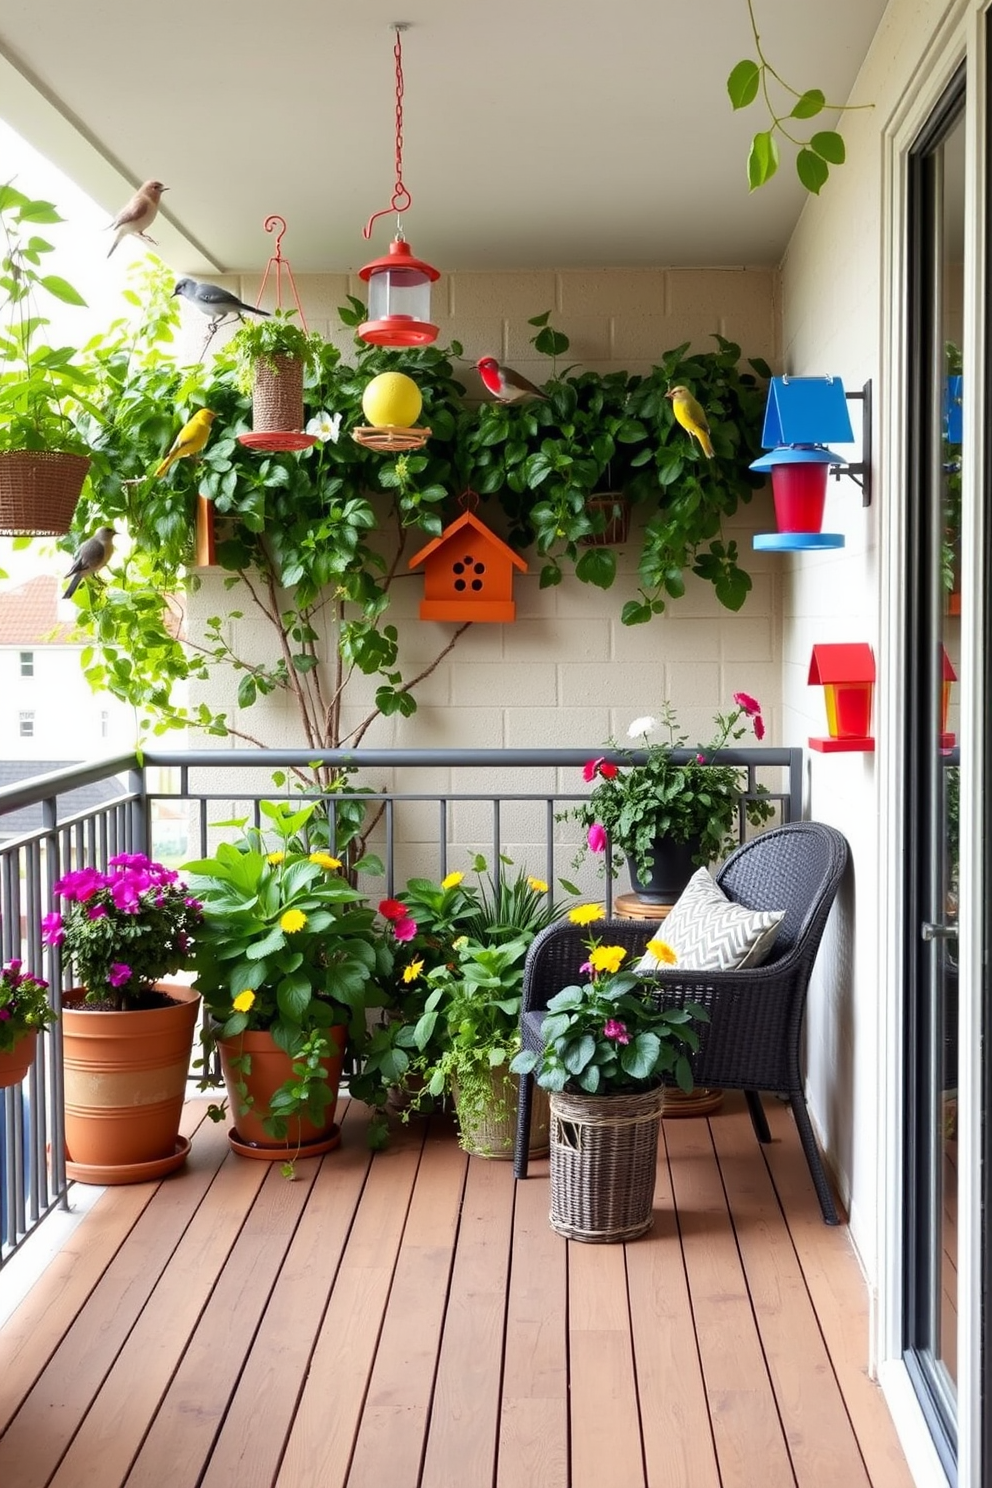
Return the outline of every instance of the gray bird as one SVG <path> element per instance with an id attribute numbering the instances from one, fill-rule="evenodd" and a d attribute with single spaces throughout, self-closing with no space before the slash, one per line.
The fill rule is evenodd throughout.
<path id="1" fill-rule="evenodd" d="M 70 598 L 83 578 L 96 572 L 108 562 L 113 553 L 114 527 L 102 526 L 80 545 L 67 576 L 68 583 L 63 595 L 64 600 Z"/>
<path id="2" fill-rule="evenodd" d="M 210 318 L 211 324 L 214 328 L 228 316 L 234 315 L 241 321 L 244 312 L 267 317 L 270 313 L 245 303 L 225 288 L 211 284 L 197 281 L 189 277 L 178 280 L 173 292 L 173 297 L 178 295 L 185 298 Z"/>

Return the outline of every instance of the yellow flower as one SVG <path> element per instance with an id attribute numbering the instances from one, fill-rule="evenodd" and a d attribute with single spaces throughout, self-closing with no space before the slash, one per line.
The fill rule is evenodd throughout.
<path id="1" fill-rule="evenodd" d="M 646 949 L 654 956 L 657 961 L 664 964 L 673 965 L 677 963 L 677 955 L 673 948 L 666 942 L 658 938 L 654 938 L 648 941 Z"/>
<path id="2" fill-rule="evenodd" d="M 235 1011 L 245 1013 L 249 1011 L 255 1002 L 255 992 L 249 989 L 245 989 L 237 995 L 233 1001 L 233 1007 Z"/>
<path id="3" fill-rule="evenodd" d="M 604 913 L 603 906 L 596 904 L 583 904 L 570 911 L 568 916 L 571 922 L 577 925 L 583 926 L 603 917 Z"/>
<path id="4" fill-rule="evenodd" d="M 452 941 L 452 949 L 456 950 L 460 950 L 468 943 L 468 939 L 467 935 L 461 935 Z"/>
<path id="5" fill-rule="evenodd" d="M 403 981 L 406 983 L 411 983 L 417 979 L 422 971 L 424 964 L 423 960 L 417 959 L 408 964 L 403 971 Z"/>
<path id="6" fill-rule="evenodd" d="M 616 973 L 619 969 L 622 962 L 627 956 L 626 948 L 619 946 L 597 946 L 590 951 L 589 961 L 595 971 L 600 972 Z"/>
<path id="7" fill-rule="evenodd" d="M 280 928 L 289 935 L 302 929 L 307 924 L 307 916 L 300 910 L 291 908 L 285 911 L 280 919 Z"/>
<path id="8" fill-rule="evenodd" d="M 309 861 L 315 863 L 328 870 L 335 870 L 341 868 L 341 861 L 325 852 L 319 851 L 314 851 L 309 856 Z"/>
<path id="9" fill-rule="evenodd" d="M 440 887 L 444 890 L 452 888 L 460 884 L 464 877 L 464 873 L 456 871 L 448 874 L 441 882 Z"/>
<path id="10" fill-rule="evenodd" d="M 267 855 L 266 860 L 269 864 L 277 865 L 283 862 L 285 855 L 284 851 L 279 850 L 271 852 Z"/>
<path id="11" fill-rule="evenodd" d="M 536 877 L 528 876 L 526 881 L 529 888 L 533 891 L 540 894 L 547 893 L 549 886 L 546 882 Z"/>

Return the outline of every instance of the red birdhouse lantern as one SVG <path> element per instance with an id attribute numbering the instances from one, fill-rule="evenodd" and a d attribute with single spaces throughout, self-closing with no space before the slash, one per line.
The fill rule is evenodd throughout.
<path id="1" fill-rule="evenodd" d="M 956 735 L 947 730 L 949 711 L 951 687 L 953 682 L 957 680 L 957 674 L 952 664 L 945 648 L 941 645 L 942 686 L 941 693 L 941 728 L 939 746 L 942 750 L 949 750 L 954 748 L 956 743 Z"/>
<path id="2" fill-rule="evenodd" d="M 819 644 L 813 647 L 808 679 L 809 684 L 824 686 L 829 737 L 808 739 L 811 748 L 824 753 L 848 751 L 873 752 L 876 744 L 870 733 L 873 686 L 875 681 L 875 665 L 871 647 L 866 643 Z"/>
<path id="3" fill-rule="evenodd" d="M 425 593 L 419 611 L 420 619 L 446 621 L 512 622 L 515 618 L 515 602 L 512 596 L 513 570 L 527 571 L 526 563 L 479 520 L 472 511 L 467 511 L 409 560 L 410 570 L 423 565 L 425 570 Z"/>

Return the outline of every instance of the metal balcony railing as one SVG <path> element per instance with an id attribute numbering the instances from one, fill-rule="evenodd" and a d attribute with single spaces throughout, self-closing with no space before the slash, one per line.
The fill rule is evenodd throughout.
<path id="1" fill-rule="evenodd" d="M 260 800 L 315 800 L 327 818 L 332 844 L 343 808 L 356 800 L 365 807 L 370 849 L 383 861 L 383 877 L 361 885 L 374 900 L 392 895 L 413 875 L 437 879 L 481 853 L 497 877 L 506 858 L 553 886 L 562 876 L 577 877 L 573 861 L 582 839 L 579 827 L 561 818 L 588 793 L 576 787 L 592 749 L 298 751 L 293 750 L 148 751 L 75 766 L 0 790 L 0 959 L 21 958 L 25 968 L 50 980 L 55 1008 L 61 1004 L 62 971 L 58 950 L 41 944 L 41 917 L 54 907 L 53 886 L 64 873 L 86 865 L 105 869 L 108 859 L 120 852 L 141 852 L 177 867 L 211 851 L 238 818 L 261 825 Z M 0 1091 L 0 1266 L 53 1207 L 66 1204 L 61 1032 L 58 1022 L 39 1041 L 39 1054 L 23 1086 Z M 737 765 L 748 773 L 745 800 L 764 786 L 777 813 L 770 826 L 802 816 L 802 749 L 755 748 L 720 751 L 712 762 Z M 613 907 L 613 882 L 600 882 L 589 864 L 577 875 L 584 890 Z M 330 794 L 316 784 L 316 769 L 338 776 L 339 786 Z M 748 829 L 742 803 L 739 831 L 742 841 Z"/>

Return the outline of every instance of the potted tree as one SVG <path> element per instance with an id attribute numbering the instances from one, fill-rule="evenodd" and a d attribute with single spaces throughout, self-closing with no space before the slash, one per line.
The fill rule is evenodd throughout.
<path id="1" fill-rule="evenodd" d="M 34 229 L 63 220 L 50 203 L 30 199 L 10 184 L 0 186 L 0 316 L 4 322 L 0 330 L 0 531 L 7 534 L 62 535 L 68 532 L 90 463 L 87 446 L 75 428 L 72 413 L 84 405 L 93 377 L 82 365 L 74 349 L 46 346 L 43 333 L 50 322 L 37 311 L 36 300 L 41 296 L 78 307 L 85 303 L 76 290 L 59 276 L 42 272 L 43 257 L 54 250 Z"/>
<path id="2" fill-rule="evenodd" d="M 275 846 L 269 845 L 260 829 L 233 822 L 243 834 L 237 842 L 219 844 L 214 855 L 185 865 L 204 913 L 195 953 L 196 984 L 211 1019 L 202 1034 L 205 1067 L 215 1048 L 219 1053 L 228 1099 L 210 1112 L 219 1121 L 230 1105 L 235 1123 L 228 1140 L 240 1155 L 282 1162 L 290 1175 L 295 1157 L 332 1150 L 341 1139 L 334 1117 L 346 1045 L 362 1050 L 366 1036 L 366 1010 L 381 1001 L 380 980 L 391 971 L 392 953 L 374 923 L 375 915 L 341 871 L 342 862 L 323 849 L 311 849 L 305 832 L 316 807 L 260 802 Z"/>
<path id="3" fill-rule="evenodd" d="M 20 1084 L 35 1060 L 39 1032 L 57 1016 L 49 1001 L 47 982 L 24 971 L 20 960 L 12 959 L 0 971 L 0 1089 Z"/>
<path id="4" fill-rule="evenodd" d="M 200 998 L 189 986 L 162 981 L 189 965 L 201 910 L 176 872 L 139 854 L 122 854 L 110 859 L 106 873 L 90 866 L 71 871 L 55 884 L 54 892 L 66 907 L 44 916 L 41 935 L 48 945 L 61 946 L 80 984 L 62 994 L 67 1173 L 77 1181 L 114 1185 L 159 1177 L 184 1163 L 190 1142 L 178 1134 Z"/>

